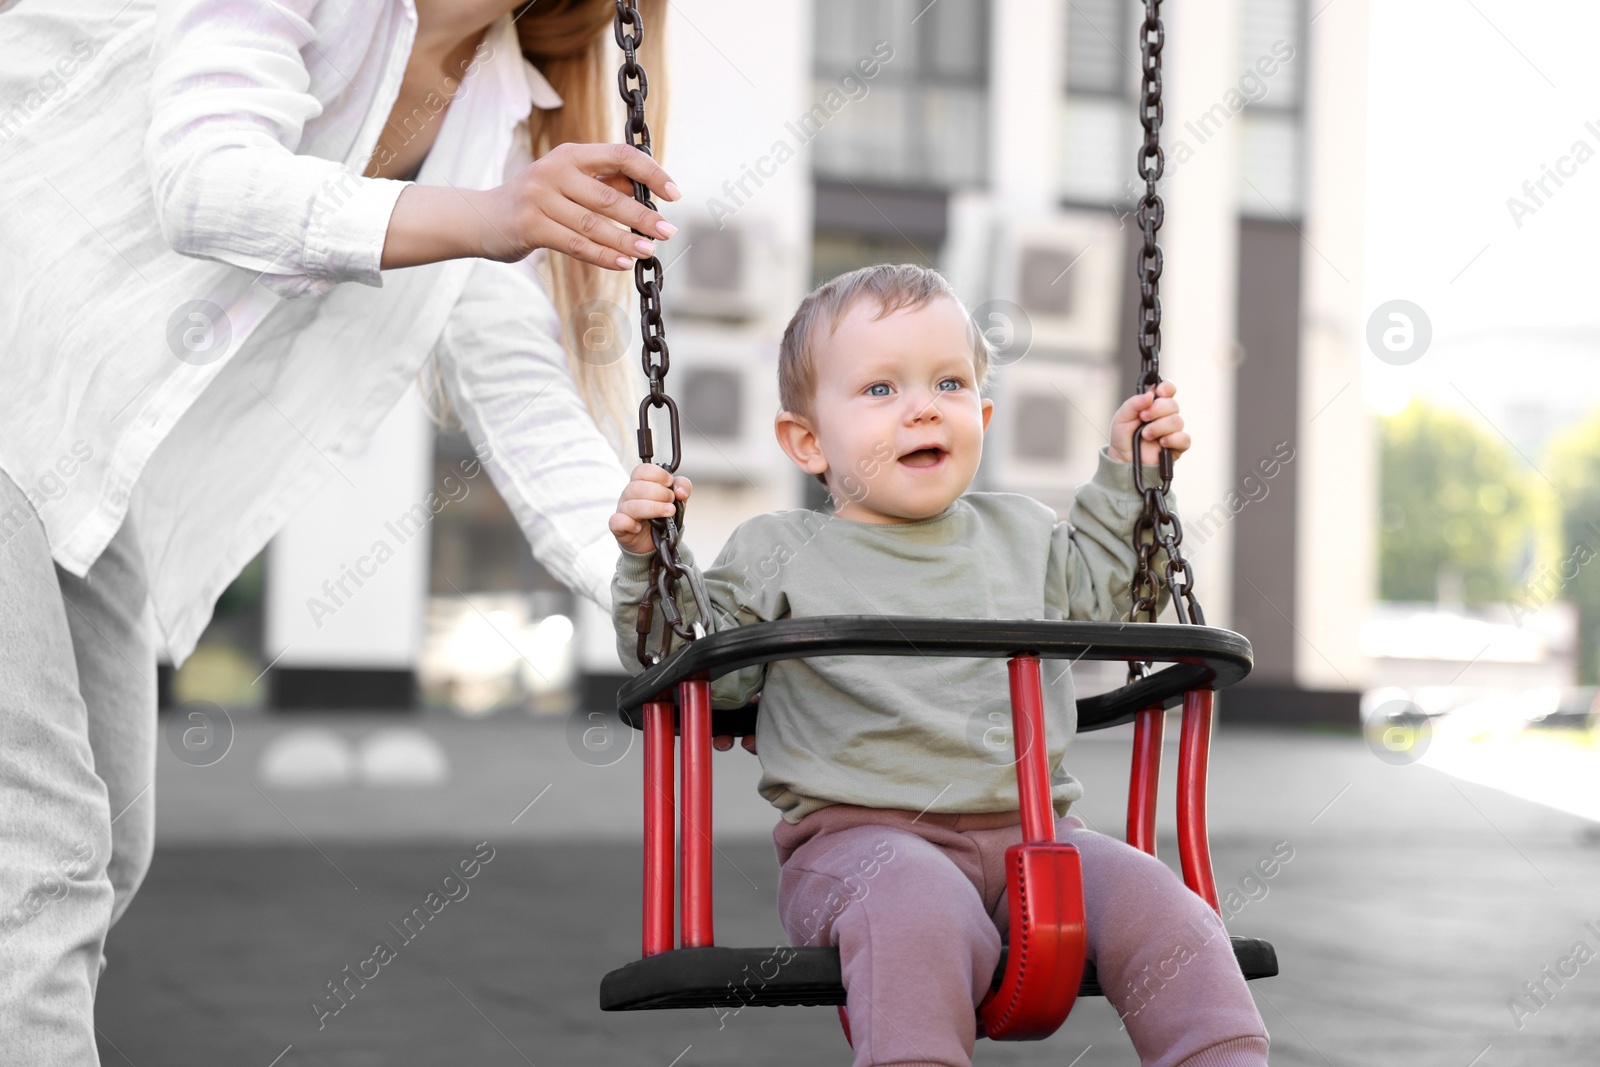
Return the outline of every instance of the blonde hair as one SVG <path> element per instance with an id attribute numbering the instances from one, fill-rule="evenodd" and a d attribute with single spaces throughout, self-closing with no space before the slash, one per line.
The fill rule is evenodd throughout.
<path id="1" fill-rule="evenodd" d="M 616 75 L 623 57 L 613 38 L 615 0 L 537 0 L 514 22 L 523 56 L 539 69 L 562 99 L 562 107 L 549 110 L 534 108 L 527 120 L 532 155 L 535 160 L 562 143 L 616 143 L 625 141 Z M 574 310 L 597 300 L 621 307 L 625 319 L 636 320 L 637 305 L 632 270 L 608 270 L 548 249 L 540 269 L 560 321 L 568 366 L 591 416 L 625 459 L 631 443 L 638 395 L 629 353 L 602 365 L 585 358 L 573 320 Z M 650 128 L 652 157 L 663 162 L 668 101 L 664 20 L 668 0 L 636 0 L 645 32 L 637 56 L 649 79 L 646 112 Z M 430 357 L 417 380 L 431 416 L 440 427 L 460 427 L 442 383 L 436 358 Z"/>
<path id="2" fill-rule="evenodd" d="M 803 299 L 787 326 L 779 346 L 779 394 L 781 409 L 811 418 L 816 391 L 815 349 L 820 330 L 830 336 L 857 301 L 871 297 L 876 301 L 875 319 L 880 319 L 900 309 L 920 307 L 935 299 L 947 296 L 965 309 L 951 285 L 938 271 L 909 263 L 871 265 L 837 276 L 819 286 Z M 968 316 L 967 333 L 973 352 L 975 386 L 981 390 L 988 372 L 990 355 L 987 339 Z M 817 473 L 816 479 L 826 487 L 826 477 Z"/>

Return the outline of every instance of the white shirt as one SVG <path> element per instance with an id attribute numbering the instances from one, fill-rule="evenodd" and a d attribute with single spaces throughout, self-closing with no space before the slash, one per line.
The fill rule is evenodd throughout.
<path id="1" fill-rule="evenodd" d="M 405 182 L 361 177 L 396 98 L 417 27 L 413 0 L 20 0 L 0 13 L 0 183 L 10 201 L 0 220 L 0 465 L 36 504 L 57 563 L 83 576 L 130 513 L 140 539 L 153 609 L 173 662 L 181 665 L 209 620 L 217 596 L 303 502 L 366 442 L 434 349 L 470 439 L 493 450 L 487 468 L 541 562 L 565 584 L 606 608 L 618 548 L 606 526 L 628 474 L 586 411 L 566 364 L 557 312 L 530 265 L 464 259 L 379 272 L 388 219 Z M 449 109 L 421 120 L 442 123 L 417 181 L 489 189 L 531 161 L 524 119 L 533 107 L 560 107 L 561 98 L 520 52 L 509 13 L 491 27 Z M 26 517 L 0 515 L 0 539 Z"/>

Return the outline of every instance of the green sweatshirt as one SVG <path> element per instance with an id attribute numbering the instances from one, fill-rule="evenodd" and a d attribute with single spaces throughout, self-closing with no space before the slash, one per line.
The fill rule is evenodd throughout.
<path id="1" fill-rule="evenodd" d="M 969 491 L 931 519 L 895 525 L 865 523 L 799 508 L 756 516 L 736 528 L 702 581 L 715 615 L 710 631 L 784 618 L 841 614 L 1116 621 L 1128 617 L 1133 564 L 1132 528 L 1143 504 L 1133 485 L 1131 465 L 1114 460 L 1103 445 L 1094 479 L 1078 488 L 1067 522 L 1059 522 L 1053 510 L 1023 494 Z M 751 666 L 723 676 L 712 684 L 713 707 L 739 707 L 761 694 L 756 738 L 762 773 L 758 791 L 792 824 L 818 808 L 837 803 L 946 813 L 1015 811 L 1019 800 L 1010 743 L 1009 684 L 1005 659 L 825 656 Z M 1071 670 L 1061 659 L 1042 662 L 1047 751 L 1057 816 L 1082 795 L 1082 785 L 1060 766 L 1077 723 Z M 632 675 L 642 672 L 635 653 L 637 608 L 646 591 L 650 555 L 622 551 L 612 586 L 618 653 Z M 679 580 L 678 602 L 689 622 L 699 617 L 686 581 Z M 651 647 L 659 647 L 663 613 L 656 609 Z M 1145 485 L 1160 484 L 1157 467 L 1144 467 Z M 680 541 L 680 559 L 693 567 L 692 552 Z M 1158 575 L 1164 575 L 1166 553 L 1157 552 Z"/>

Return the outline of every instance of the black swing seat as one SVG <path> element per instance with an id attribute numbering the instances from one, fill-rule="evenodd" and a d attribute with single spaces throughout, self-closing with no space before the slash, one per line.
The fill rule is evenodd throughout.
<path id="1" fill-rule="evenodd" d="M 634 961 L 605 975 L 600 987 L 601 1010 L 614 1011 L 715 1007 L 844 1005 L 846 1001 L 837 949 L 830 947 L 786 947 L 742 948 L 713 946 L 678 949 Z M 1264 940 L 1234 936 L 1230 939 L 1243 976 L 1248 980 L 1275 976 L 1279 973 L 1275 949 Z M 1078 996 L 1103 996 L 1093 963 L 1086 960 Z M 998 988 L 1005 973 L 1006 951 L 1003 947 L 991 988 Z"/>
<path id="2" fill-rule="evenodd" d="M 1010 619 L 950 619 L 898 616 L 829 616 L 785 619 L 717 633 L 682 646 L 663 662 L 624 683 L 617 696 L 620 715 L 632 728 L 643 729 L 642 705 L 691 676 L 714 678 L 751 664 L 824 655 L 865 655 L 1003 657 L 1026 653 L 1047 659 L 1165 662 L 1169 665 L 1111 692 L 1077 700 L 1079 732 L 1131 723 L 1141 710 L 1178 705 L 1192 688 L 1223 689 L 1245 678 L 1254 663 L 1250 644 L 1242 635 L 1214 627 L 1145 623 Z M 831 947 L 703 947 L 676 948 L 638 959 L 606 974 L 600 986 L 601 1008 L 608 1011 L 715 1007 L 845 1005 L 838 950 Z M 1274 947 L 1262 939 L 1231 937 L 1242 975 L 1249 981 L 1279 974 Z M 712 711 L 712 734 L 754 734 L 760 704 Z M 1103 996 L 1093 964 L 1085 961 L 1079 996 Z M 998 987 L 1005 973 L 1006 953 L 1004 947 L 991 987 Z"/>

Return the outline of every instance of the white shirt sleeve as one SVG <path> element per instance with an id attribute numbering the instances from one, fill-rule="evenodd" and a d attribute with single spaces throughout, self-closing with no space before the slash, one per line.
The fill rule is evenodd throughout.
<path id="1" fill-rule="evenodd" d="M 532 547 L 533 554 L 557 579 L 610 612 L 612 579 L 620 549 L 607 524 L 629 479 L 620 459 L 591 417 L 567 365 L 556 309 L 540 282 L 523 265 L 477 260 L 435 349 L 445 387 L 469 437 Z"/>
<path id="2" fill-rule="evenodd" d="M 259 274 L 261 283 L 286 298 L 321 294 L 342 280 L 381 287 L 380 259 L 394 203 L 408 182 L 362 177 L 334 160 L 296 154 L 306 121 L 322 113 L 322 102 L 308 90 L 312 81 L 300 50 L 316 43 L 309 15 L 321 0 L 159 0 L 153 48 L 156 64 L 150 92 L 151 118 L 143 149 L 164 238 L 176 252 L 226 263 Z"/>

